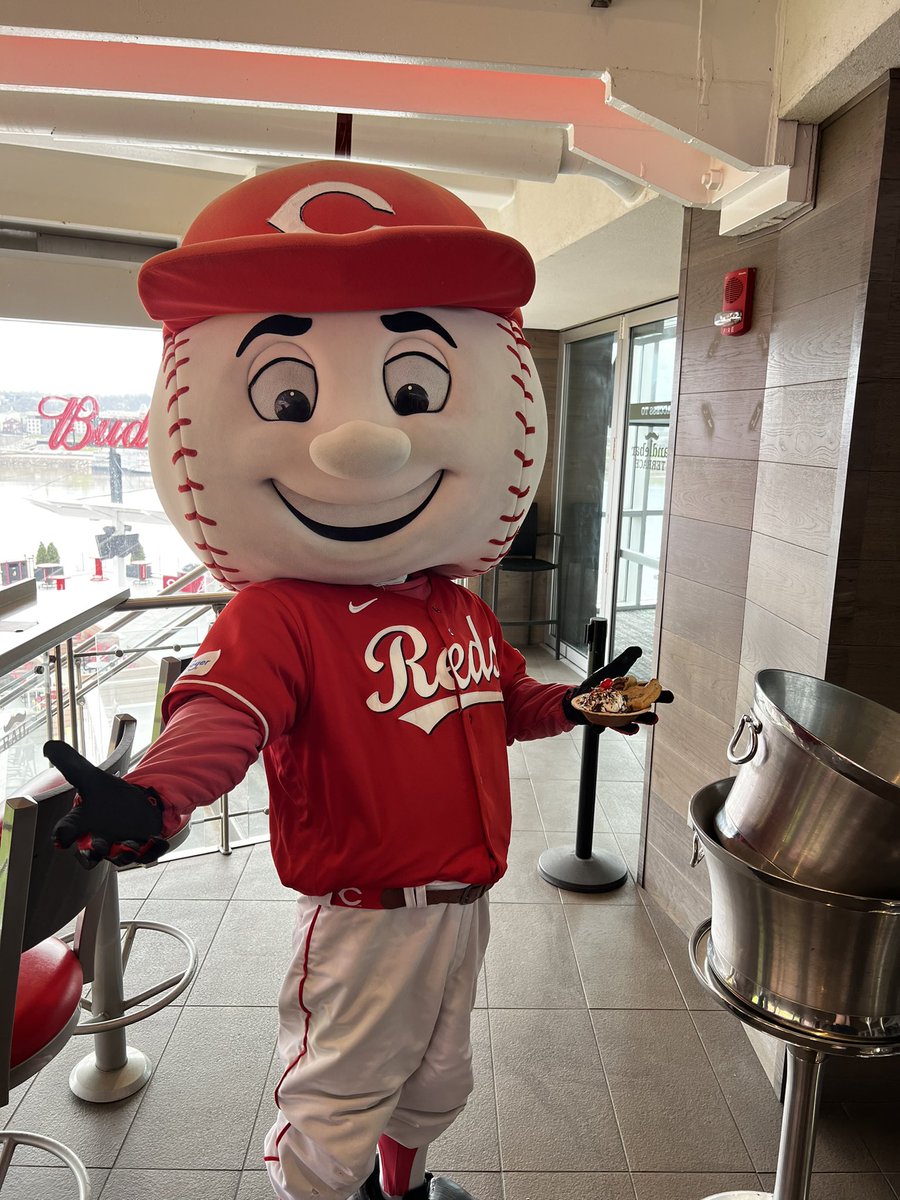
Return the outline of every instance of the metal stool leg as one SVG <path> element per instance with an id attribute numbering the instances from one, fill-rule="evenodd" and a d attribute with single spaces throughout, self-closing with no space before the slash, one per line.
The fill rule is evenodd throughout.
<path id="1" fill-rule="evenodd" d="M 787 1070 L 785 1099 L 774 1194 L 774 1200 L 808 1200 L 815 1145 L 816 1130 L 825 1054 L 788 1044 L 786 1058 Z"/>

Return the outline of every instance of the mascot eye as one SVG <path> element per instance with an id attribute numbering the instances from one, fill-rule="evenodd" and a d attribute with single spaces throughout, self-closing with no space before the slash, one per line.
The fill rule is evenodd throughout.
<path id="1" fill-rule="evenodd" d="M 438 411 L 444 407 L 450 388 L 450 374 L 446 366 L 426 354 L 408 352 L 399 354 L 385 362 L 383 374 L 385 390 L 394 409 L 401 416 Z"/>
<path id="2" fill-rule="evenodd" d="M 304 422 L 309 420 L 315 408 L 317 393 L 317 380 L 315 371 L 310 363 L 296 359 L 284 357 L 269 362 L 257 372 L 250 382 L 248 391 L 251 402 L 258 415 L 265 420 Z"/>

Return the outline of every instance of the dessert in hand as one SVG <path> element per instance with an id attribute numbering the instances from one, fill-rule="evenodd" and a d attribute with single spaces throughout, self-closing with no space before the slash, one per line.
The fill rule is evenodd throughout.
<path id="1" fill-rule="evenodd" d="M 643 683 L 639 682 L 634 675 L 603 680 L 597 687 L 579 698 L 579 707 L 585 712 L 601 714 L 615 714 L 644 711 L 657 700 L 662 691 L 659 681 L 655 678 Z"/>

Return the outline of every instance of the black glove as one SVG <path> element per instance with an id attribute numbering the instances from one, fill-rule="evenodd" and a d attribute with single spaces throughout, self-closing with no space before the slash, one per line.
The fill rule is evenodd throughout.
<path id="1" fill-rule="evenodd" d="M 603 680 L 626 675 L 631 667 L 643 654 L 642 648 L 635 646 L 628 648 L 608 664 L 596 670 L 579 685 L 565 694 L 562 703 L 566 717 L 571 722 L 579 724 L 588 724 L 585 716 L 570 703 L 573 698 L 588 692 L 600 684 Z M 636 717 L 634 722 L 616 727 L 616 732 L 629 735 L 639 732 L 640 725 L 654 725 L 658 719 L 655 713 L 647 713 Z M 674 698 L 672 691 L 662 691 L 655 703 L 671 703 Z M 593 726 L 599 734 L 605 731 L 603 727 Z"/>
<path id="2" fill-rule="evenodd" d="M 72 809 L 55 825 L 53 839 L 56 846 L 65 849 L 75 844 L 80 857 L 89 864 L 108 858 L 115 866 L 125 866 L 135 862 L 150 863 L 168 850 L 168 842 L 160 836 L 163 820 L 161 799 L 156 790 L 129 783 L 98 768 L 63 741 L 48 741 L 42 750 L 52 764 L 79 792 Z"/>

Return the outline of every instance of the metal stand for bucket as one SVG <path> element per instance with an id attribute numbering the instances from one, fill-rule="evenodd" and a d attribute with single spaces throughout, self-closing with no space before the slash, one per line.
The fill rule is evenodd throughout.
<path id="1" fill-rule="evenodd" d="M 600 729 L 590 724 L 584 724 L 574 851 L 558 846 L 544 851 L 539 858 L 538 869 L 542 879 L 561 889 L 587 893 L 602 892 L 617 889 L 628 880 L 627 864 L 619 856 L 607 853 L 594 853 L 592 849 Z M 592 618 L 588 625 L 586 638 L 589 647 L 587 673 L 591 674 L 603 664 L 606 652 L 608 622 L 601 618 Z"/>
<path id="2" fill-rule="evenodd" d="M 705 1200 L 809 1200 L 823 1066 L 828 1054 L 860 1057 L 900 1053 L 900 1038 L 880 1041 L 876 1047 L 861 1044 L 856 1040 L 805 1032 L 801 1029 L 783 1025 L 739 999 L 718 979 L 708 963 L 706 951 L 712 920 L 705 920 L 695 931 L 690 942 L 690 962 L 696 977 L 720 1004 L 752 1028 L 787 1042 L 786 1086 L 774 1192 L 734 1191 L 710 1196 Z"/>

